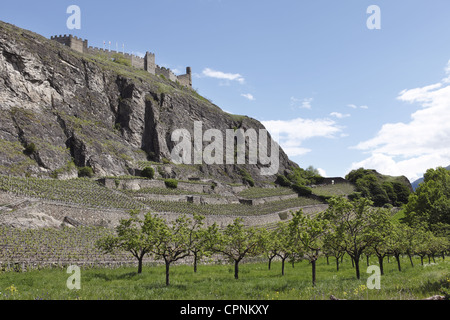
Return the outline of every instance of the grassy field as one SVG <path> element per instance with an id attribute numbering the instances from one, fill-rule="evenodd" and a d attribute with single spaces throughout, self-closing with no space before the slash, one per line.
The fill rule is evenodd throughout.
<path id="1" fill-rule="evenodd" d="M 201 265 L 198 272 L 194 275 L 192 266 L 185 265 L 173 266 L 171 270 L 171 287 L 165 287 L 164 266 L 145 266 L 142 274 L 138 275 L 135 268 L 101 269 L 96 268 L 81 270 L 81 289 L 71 291 L 65 286 L 69 276 L 64 269 L 48 269 L 23 273 L 0 273 L 0 300 L 71 300 L 75 299 L 86 300 L 329 300 L 330 295 L 349 300 L 400 300 L 421 299 L 441 293 L 441 288 L 449 288 L 450 284 L 449 260 L 437 259 L 435 264 L 421 266 L 419 260 L 415 260 L 415 266 L 411 267 L 407 258 L 402 261 L 404 271 L 398 272 L 394 259 L 389 263 L 385 261 L 385 274 L 381 279 L 381 290 L 368 290 L 367 285 L 366 263 L 361 263 L 362 280 L 356 280 L 354 270 L 349 260 L 345 260 L 337 273 L 332 258 L 328 266 L 325 258 L 320 258 L 317 267 L 317 286 L 311 287 L 311 267 L 307 261 L 297 262 L 294 267 L 287 263 L 284 276 L 281 275 L 281 262 L 273 262 L 269 271 L 266 263 L 250 263 L 240 265 L 240 280 L 233 279 L 233 267 L 229 265 Z"/>

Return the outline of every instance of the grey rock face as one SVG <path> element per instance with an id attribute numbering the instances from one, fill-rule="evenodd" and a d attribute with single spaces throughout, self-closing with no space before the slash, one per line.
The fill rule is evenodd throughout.
<path id="1" fill-rule="evenodd" d="M 264 128 L 258 121 L 247 117 L 231 116 L 190 89 L 148 73 L 109 61 L 99 56 L 83 55 L 34 33 L 0 22 L 0 174 L 25 175 L 69 178 L 77 175 L 76 167 L 92 167 L 96 176 L 110 176 L 132 174 L 140 161 L 160 161 L 171 158 L 171 151 L 175 145 L 171 140 L 171 134 L 176 129 L 184 128 L 193 133 L 194 121 L 203 121 L 204 130 L 212 128 L 222 131 L 233 128 L 252 129 L 258 130 Z M 188 174 L 175 165 L 168 174 L 179 178 L 196 176 L 218 179 L 222 181 L 237 181 L 242 180 L 240 170 L 234 165 L 193 165 Z M 260 176 L 261 165 L 245 165 L 246 169 L 256 181 L 274 181 L 274 177 Z M 279 173 L 296 165 L 281 150 Z"/>

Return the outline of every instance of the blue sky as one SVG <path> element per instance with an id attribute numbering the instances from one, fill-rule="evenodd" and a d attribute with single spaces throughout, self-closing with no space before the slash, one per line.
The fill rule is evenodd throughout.
<path id="1" fill-rule="evenodd" d="M 427 168 L 450 165 L 450 18 L 450 1 L 446 0 L 340 0 L 297 1 L 233 0 L 181 0 L 112 2 L 108 1 L 35 1 L 15 0 L 1 4 L 0 19 L 46 36 L 70 33 L 89 40 L 91 46 L 103 47 L 103 41 L 112 41 L 112 47 L 125 45 L 125 51 L 137 53 L 155 52 L 158 65 L 169 67 L 176 72 L 184 73 L 186 66 L 191 66 L 194 74 L 193 87 L 227 112 L 247 115 L 263 122 L 271 132 L 279 131 L 281 145 L 292 159 L 304 168 L 311 165 L 322 170 L 328 176 L 345 176 L 351 169 L 362 166 L 392 175 L 405 175 L 412 180 L 418 178 Z M 81 30 L 68 30 L 66 24 L 69 15 L 65 11 L 70 4 L 81 7 Z M 381 15 L 381 30 L 367 29 L 367 7 L 378 4 Z"/>

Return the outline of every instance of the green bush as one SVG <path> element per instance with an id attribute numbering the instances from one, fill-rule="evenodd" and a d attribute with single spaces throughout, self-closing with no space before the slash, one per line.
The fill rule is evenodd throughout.
<path id="1" fill-rule="evenodd" d="M 318 171 L 318 170 L 311 166 L 306 169 L 300 168 L 291 168 L 291 172 L 289 173 L 287 177 L 289 181 L 293 184 L 302 185 L 309 185 L 323 183 L 323 177 L 321 177 Z"/>
<path id="2" fill-rule="evenodd" d="M 294 184 L 293 186 L 292 184 L 292 189 L 300 195 L 298 196 L 308 196 L 312 195 L 312 189 L 303 185 L 299 184 Z"/>
<path id="3" fill-rule="evenodd" d="M 90 178 L 94 176 L 94 173 L 92 168 L 90 167 L 83 167 L 78 169 L 78 176 L 81 177 L 86 177 Z"/>
<path id="4" fill-rule="evenodd" d="M 363 196 L 361 192 L 354 192 L 350 194 L 349 193 L 348 198 L 351 202 L 352 201 L 359 199 Z"/>
<path id="5" fill-rule="evenodd" d="M 26 148 L 25 146 L 25 151 L 24 151 L 26 155 L 31 155 L 35 153 L 37 149 L 34 143 L 29 143 L 31 144 L 27 144 Z"/>
<path id="6" fill-rule="evenodd" d="M 255 185 L 254 179 L 252 177 L 245 169 L 241 169 L 240 172 L 241 175 L 244 183 L 248 184 L 250 187 L 254 187 Z"/>
<path id="7" fill-rule="evenodd" d="M 155 172 L 153 168 L 151 167 L 145 167 L 142 171 L 141 176 L 149 179 L 153 179 L 154 177 Z"/>
<path id="8" fill-rule="evenodd" d="M 164 180 L 164 181 L 167 188 L 176 189 L 178 186 L 178 181 L 174 179 L 168 179 Z"/>
<path id="9" fill-rule="evenodd" d="M 283 175 L 278 175 L 276 180 L 275 183 L 281 186 L 286 187 L 291 187 L 292 184 L 291 183 L 287 177 Z"/>

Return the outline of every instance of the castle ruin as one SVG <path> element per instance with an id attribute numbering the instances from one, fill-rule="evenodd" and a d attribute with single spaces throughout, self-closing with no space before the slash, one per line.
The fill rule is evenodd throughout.
<path id="1" fill-rule="evenodd" d="M 167 79 L 175 82 L 179 82 L 181 85 L 192 88 L 192 72 L 190 67 L 186 67 L 186 74 L 176 76 L 172 70 L 156 65 L 155 54 L 147 51 L 143 58 L 135 55 L 119 52 L 112 50 L 107 50 L 88 46 L 88 40 L 84 40 L 72 35 L 60 35 L 58 36 L 52 36 L 51 39 L 72 49 L 80 53 L 95 55 L 100 54 L 112 59 L 113 59 L 119 55 L 130 62 L 131 66 L 140 69 L 144 70 L 154 75 L 163 76 Z"/>

